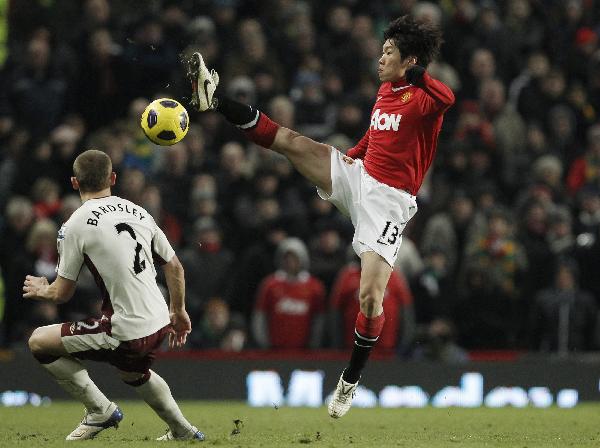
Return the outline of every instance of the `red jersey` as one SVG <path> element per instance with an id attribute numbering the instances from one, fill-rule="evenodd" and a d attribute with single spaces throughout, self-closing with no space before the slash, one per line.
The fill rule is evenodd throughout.
<path id="1" fill-rule="evenodd" d="M 361 270 L 359 264 L 346 267 L 340 272 L 332 289 L 331 306 L 343 315 L 344 329 L 344 345 L 351 348 L 354 343 L 354 334 L 356 318 L 360 308 L 359 303 L 359 294 Z M 385 316 L 385 323 L 375 349 L 394 349 L 397 345 L 400 327 L 400 314 L 405 305 L 412 303 L 412 295 L 404 278 L 393 270 L 384 294 L 383 305 Z"/>
<path id="2" fill-rule="evenodd" d="M 404 80 L 397 82 L 386 82 L 381 85 L 372 111 L 370 127 L 359 143 L 348 151 L 347 155 L 352 158 L 364 159 L 365 169 L 372 177 L 387 185 L 404 190 L 416 195 L 431 164 L 436 150 L 438 136 L 442 125 L 444 112 L 454 103 L 454 96 L 451 90 L 443 83 L 432 78 L 425 72 L 418 86 L 409 84 Z"/>
<path id="3" fill-rule="evenodd" d="M 265 312 L 268 320 L 269 330 L 269 337 L 272 348 L 299 349 L 309 347 L 312 319 L 318 314 L 324 312 L 325 304 L 325 288 L 321 281 L 307 273 L 301 273 L 297 279 L 289 279 L 287 275 L 278 271 L 264 279 L 259 289 L 255 309 Z"/>

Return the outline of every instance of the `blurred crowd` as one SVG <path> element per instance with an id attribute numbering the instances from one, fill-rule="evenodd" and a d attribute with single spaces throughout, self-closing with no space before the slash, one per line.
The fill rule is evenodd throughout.
<path id="1" fill-rule="evenodd" d="M 446 115 L 434 165 L 418 196 L 419 212 L 408 226 L 384 302 L 386 324 L 379 348 L 408 357 L 462 361 L 472 349 L 507 349 L 567 352 L 597 349 L 600 284 L 600 4 L 591 0 L 339 0 L 335 1 L 151 0 L 9 0 L 1 18 L 7 33 L 3 42 L 0 99 L 0 265 L 4 302 L 0 346 L 21 345 L 35 326 L 82 318 L 99 312 L 98 294 L 91 275 L 83 268 L 74 299 L 61 307 L 21 299 L 22 282 L 27 273 L 55 278 L 57 228 L 81 203 L 69 183 L 73 158 L 84 149 L 97 148 L 111 155 L 118 178 L 114 193 L 144 206 L 154 217 L 178 252 L 187 273 L 187 307 L 194 323 L 190 347 L 239 351 L 248 348 L 338 348 L 351 345 L 360 276 L 359 261 L 348 247 L 353 231 L 350 222 L 316 194 L 282 157 L 249 143 L 217 113 L 192 113 L 190 131 L 184 141 L 166 149 L 149 143 L 140 130 L 138 117 L 151 99 L 167 96 L 188 104 L 189 91 L 182 60 L 193 51 L 201 51 L 207 63 L 221 74 L 220 90 L 241 101 L 255 104 L 283 125 L 344 150 L 352 147 L 367 129 L 378 86 L 376 71 L 384 29 L 392 18 L 408 13 L 443 27 L 445 42 L 440 56 L 428 70 L 454 90 L 458 102 Z"/>

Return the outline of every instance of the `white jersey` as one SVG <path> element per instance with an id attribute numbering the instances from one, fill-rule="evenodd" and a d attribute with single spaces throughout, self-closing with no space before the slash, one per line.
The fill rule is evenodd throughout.
<path id="1" fill-rule="evenodd" d="M 155 280 L 156 274 L 153 258 L 163 264 L 171 260 L 175 253 L 165 235 L 148 212 L 130 201 L 114 196 L 87 200 L 60 229 L 58 236 L 59 261 L 56 272 L 62 277 L 76 281 L 83 264 L 88 266 L 102 292 L 103 300 L 102 309 L 104 316 L 110 319 L 112 337 L 124 341 L 145 337 L 159 330 L 170 322 L 168 308 Z"/>

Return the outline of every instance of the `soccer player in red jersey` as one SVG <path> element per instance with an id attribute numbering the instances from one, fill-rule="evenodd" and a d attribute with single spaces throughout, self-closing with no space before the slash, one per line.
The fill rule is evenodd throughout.
<path id="1" fill-rule="evenodd" d="M 441 31 L 431 25 L 418 22 L 409 16 L 403 16 L 390 23 L 385 32 L 378 73 L 381 84 L 371 116 L 371 125 L 360 142 L 345 155 L 328 145 L 316 142 L 292 130 L 280 126 L 260 111 L 215 93 L 219 80 L 218 73 L 207 69 L 200 53 L 195 53 L 190 59 L 189 70 L 193 91 L 192 105 L 200 111 L 212 109 L 222 113 L 227 120 L 242 129 L 251 141 L 285 155 L 299 172 L 316 186 L 321 197 L 332 202 L 342 213 L 350 217 L 355 228 L 352 246 L 361 259 L 360 307 L 355 326 L 355 342 L 348 367 L 343 371 L 328 409 L 332 417 L 339 418 L 349 410 L 363 368 L 384 324 L 383 297 L 401 241 L 404 227 L 417 211 L 416 195 L 434 156 L 444 113 L 454 102 L 454 95 L 449 88 L 426 73 L 426 67 L 436 55 L 442 42 Z"/>

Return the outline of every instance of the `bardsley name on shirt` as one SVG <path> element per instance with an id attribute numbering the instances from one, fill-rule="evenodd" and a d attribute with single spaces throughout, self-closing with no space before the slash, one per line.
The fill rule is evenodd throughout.
<path id="1" fill-rule="evenodd" d="M 140 221 L 146 217 L 137 209 L 126 204 L 117 203 L 116 206 L 111 204 L 106 205 L 97 207 L 91 211 L 95 218 L 88 218 L 87 223 L 89 225 L 97 226 L 99 221 L 100 217 L 105 214 L 119 211 L 121 212 L 125 212 L 139 218 Z"/>

